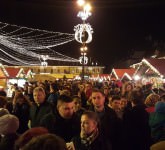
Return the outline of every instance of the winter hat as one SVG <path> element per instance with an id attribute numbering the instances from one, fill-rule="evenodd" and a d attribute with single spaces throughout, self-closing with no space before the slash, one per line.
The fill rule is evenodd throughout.
<path id="1" fill-rule="evenodd" d="M 0 117 L 2 117 L 4 115 L 9 114 L 9 111 L 8 110 L 4 108 L 0 108 Z"/>
<path id="2" fill-rule="evenodd" d="M 44 134 L 47 134 L 48 132 L 48 130 L 46 128 L 42 127 L 33 127 L 35 128 L 31 128 L 26 131 L 21 135 L 20 136 L 16 142 L 15 145 L 17 148 L 17 149 L 21 148 L 26 144 L 34 137 L 40 136 Z"/>
<path id="3" fill-rule="evenodd" d="M 161 113 L 165 113 L 165 102 L 160 101 L 156 103 L 155 108 L 155 112 Z"/>
<path id="4" fill-rule="evenodd" d="M 9 134 L 17 132 L 16 131 L 19 127 L 19 120 L 16 116 L 9 114 L 7 114 L 1 117 L 0 118 L 0 134 L 5 134 L 3 135 Z"/>

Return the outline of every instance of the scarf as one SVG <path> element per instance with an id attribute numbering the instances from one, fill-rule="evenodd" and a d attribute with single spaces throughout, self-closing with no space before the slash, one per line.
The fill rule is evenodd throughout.
<path id="1" fill-rule="evenodd" d="M 90 144 L 91 146 L 91 143 L 98 137 L 99 131 L 98 133 L 98 128 L 96 128 L 89 136 L 83 135 L 82 132 L 80 136 L 81 138 L 81 143 L 85 145 L 87 148 Z"/>

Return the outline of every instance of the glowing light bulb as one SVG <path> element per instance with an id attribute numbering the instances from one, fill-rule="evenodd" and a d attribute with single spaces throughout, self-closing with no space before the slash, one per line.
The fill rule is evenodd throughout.
<path id="1" fill-rule="evenodd" d="M 91 9 L 91 5 L 89 3 L 84 6 L 84 10 L 89 12 Z"/>
<path id="2" fill-rule="evenodd" d="M 83 6 L 85 3 L 85 1 L 83 0 L 78 0 L 77 3 L 79 6 Z"/>

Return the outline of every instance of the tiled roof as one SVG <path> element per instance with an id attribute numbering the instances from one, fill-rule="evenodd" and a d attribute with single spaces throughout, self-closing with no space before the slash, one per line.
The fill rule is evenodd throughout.
<path id="1" fill-rule="evenodd" d="M 125 73 L 126 73 L 130 76 L 132 77 L 135 72 L 135 69 L 114 69 L 114 71 L 120 80 L 123 76 L 124 74 Z"/>
<path id="2" fill-rule="evenodd" d="M 18 74 L 20 70 L 20 68 L 5 68 L 9 75 L 9 78 L 16 78 L 16 77 Z"/>
<path id="3" fill-rule="evenodd" d="M 160 72 L 159 73 L 165 76 L 165 59 L 157 59 L 151 58 L 153 59 L 144 59 L 147 61 L 156 69 Z"/>
<path id="4" fill-rule="evenodd" d="M 1 67 L 0 69 L 0 79 L 6 78 L 6 76 Z"/>

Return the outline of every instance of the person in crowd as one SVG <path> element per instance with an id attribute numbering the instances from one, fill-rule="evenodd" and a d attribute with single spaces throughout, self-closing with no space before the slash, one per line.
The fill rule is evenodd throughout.
<path id="1" fill-rule="evenodd" d="M 19 150 L 21 149 L 34 137 L 40 136 L 48 133 L 48 130 L 46 128 L 40 127 L 33 127 L 35 128 L 31 128 L 27 130 L 27 131 L 20 135 L 18 139 L 16 140 L 15 145 L 15 150 Z"/>
<path id="2" fill-rule="evenodd" d="M 131 101 L 131 96 L 133 88 L 133 86 L 129 81 L 128 83 L 124 83 L 126 84 L 124 85 L 122 91 L 122 95 L 125 96 L 128 101 Z"/>
<path id="3" fill-rule="evenodd" d="M 154 143 L 165 140 L 165 102 L 160 101 L 156 103 L 155 108 L 155 112 L 151 113 L 150 116 L 149 122 L 151 129 L 151 135 Z"/>
<path id="4" fill-rule="evenodd" d="M 38 136 L 31 139 L 30 142 L 29 142 L 22 148 L 20 149 L 23 150 L 66 150 L 66 144 L 64 140 L 58 136 L 53 134 L 43 134 L 45 135 Z"/>
<path id="5" fill-rule="evenodd" d="M 161 101 L 165 102 L 165 94 L 164 94 L 160 97 L 160 101 Z"/>
<path id="6" fill-rule="evenodd" d="M 8 110 L 4 108 L 0 108 L 0 117 L 4 115 L 9 114 L 9 111 Z"/>
<path id="7" fill-rule="evenodd" d="M 86 101 L 87 99 L 86 104 L 87 104 L 86 108 L 91 105 L 91 100 L 92 88 L 92 84 L 89 82 L 85 84 L 85 91 Z"/>
<path id="8" fill-rule="evenodd" d="M 112 96 L 112 97 L 109 102 L 108 106 L 113 109 L 116 113 L 118 117 L 122 119 L 122 116 L 123 114 L 120 108 L 121 99 L 120 96 L 116 95 Z"/>
<path id="9" fill-rule="evenodd" d="M 123 129 L 124 147 L 125 145 L 124 149 L 129 150 L 149 150 L 149 149 L 151 142 L 151 138 L 150 133 L 151 133 L 149 125 L 149 115 L 146 111 L 145 109 L 146 107 L 143 102 L 143 93 L 139 92 L 140 91 L 133 90 L 132 93 L 132 98 L 131 102 L 132 104 L 132 108 L 131 110 L 127 110 L 123 115 Z"/>
<path id="10" fill-rule="evenodd" d="M 109 101 L 108 96 L 109 98 L 109 87 L 108 86 L 104 86 L 103 88 L 103 92 L 105 96 L 105 104 L 107 104 L 108 106 Z"/>
<path id="11" fill-rule="evenodd" d="M 85 86 L 83 84 L 79 84 L 78 86 L 79 90 L 77 95 L 81 98 L 81 104 L 83 108 L 86 108 L 87 104 L 87 99 L 85 93 Z"/>
<path id="12" fill-rule="evenodd" d="M 111 144 L 106 140 L 108 139 L 103 138 L 100 129 L 100 120 L 97 114 L 97 113 L 90 111 L 86 111 L 82 114 L 81 119 L 81 134 L 80 132 L 79 136 L 74 137 L 72 140 L 74 147 L 75 150 L 111 150 Z"/>
<path id="13" fill-rule="evenodd" d="M 30 109 L 30 121 L 31 127 L 35 127 L 40 126 L 40 122 L 43 117 L 47 114 L 52 111 L 52 107 L 51 106 L 46 100 L 46 96 L 45 91 L 42 87 L 36 87 L 33 92 L 34 99 L 35 103 L 33 103 Z"/>
<path id="14" fill-rule="evenodd" d="M 154 112 L 155 110 L 155 106 L 156 102 L 158 102 L 160 98 L 161 97 L 157 94 L 150 94 L 150 96 L 149 94 L 145 100 L 145 102 L 144 102 L 147 107 L 146 110 L 148 113 Z"/>
<path id="15" fill-rule="evenodd" d="M 144 98 L 146 99 L 148 95 L 153 94 L 157 94 L 153 91 L 152 87 L 153 89 L 153 84 L 149 83 L 148 82 L 145 86 L 144 93 Z"/>
<path id="16" fill-rule="evenodd" d="M 125 96 L 121 96 L 120 109 L 123 113 L 127 107 L 128 100 L 127 100 Z"/>
<path id="17" fill-rule="evenodd" d="M 150 150 L 164 150 L 165 148 L 165 140 L 163 141 L 161 141 L 154 144 L 150 147 Z"/>
<path id="18" fill-rule="evenodd" d="M 33 85 L 29 85 L 28 88 L 28 90 L 27 95 L 26 95 L 31 102 L 34 102 L 33 91 L 34 88 Z"/>
<path id="19" fill-rule="evenodd" d="M 20 125 L 18 130 L 16 131 L 20 134 L 24 133 L 28 128 L 29 115 L 31 103 L 23 94 L 22 92 L 16 92 L 13 100 L 13 109 L 12 114 L 13 114 L 18 117 Z"/>
<path id="20" fill-rule="evenodd" d="M 0 108 L 6 108 L 7 104 L 7 100 L 6 97 L 2 96 L 0 96 Z"/>
<path id="21" fill-rule="evenodd" d="M 74 106 L 74 110 L 76 114 L 77 114 L 80 119 L 81 117 L 81 116 L 85 110 L 86 109 L 82 107 L 81 104 L 81 98 L 79 96 L 75 95 L 72 97 L 75 105 Z"/>
<path id="22" fill-rule="evenodd" d="M 1 89 L 0 92 L 0 96 L 6 97 L 7 95 L 7 93 L 3 90 L 5 89 Z"/>
<path id="23" fill-rule="evenodd" d="M 50 86 L 50 93 L 47 100 L 53 107 L 56 107 L 57 106 L 57 102 L 59 95 L 58 87 L 56 83 L 51 83 Z"/>
<path id="24" fill-rule="evenodd" d="M 7 114 L 0 117 L 0 150 L 14 150 L 14 144 L 18 137 L 18 134 L 16 132 L 19 127 L 19 120 L 16 116 L 9 114 Z"/>
<path id="25" fill-rule="evenodd" d="M 105 104 L 105 98 L 104 94 L 101 90 L 97 89 L 93 89 L 92 92 L 92 96 L 91 94 L 92 100 L 92 105 L 89 110 L 96 112 L 99 116 L 101 124 L 101 128 L 100 128 L 103 135 L 106 138 L 112 143 L 112 149 L 116 150 L 117 149 L 121 149 L 119 148 L 120 144 L 121 130 L 121 121 L 117 116 L 115 112 L 112 108 L 110 108 L 106 105 Z"/>
<path id="26" fill-rule="evenodd" d="M 53 112 L 48 114 L 41 120 L 41 124 L 40 125 L 48 129 L 50 133 L 53 133 L 61 137 L 67 142 L 69 142 L 72 138 L 74 136 L 78 134 L 79 134 L 80 130 L 80 121 L 79 117 L 75 114 L 74 109 L 74 103 L 73 99 L 69 96 L 65 95 L 60 95 L 57 102 L 57 107 L 56 109 L 55 107 Z"/>

